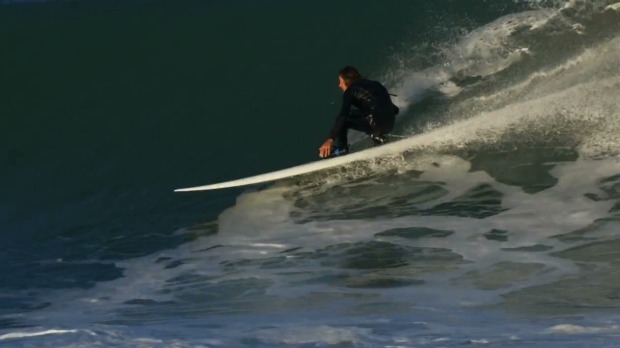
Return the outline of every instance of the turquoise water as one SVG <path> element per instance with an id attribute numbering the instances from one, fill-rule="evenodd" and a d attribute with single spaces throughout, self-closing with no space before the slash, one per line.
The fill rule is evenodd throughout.
<path id="1" fill-rule="evenodd" d="M 490 346 L 613 347 L 619 335 L 617 261 L 620 161 L 618 94 L 620 90 L 620 5 L 615 1 L 492 1 L 474 0 L 408 1 L 109 1 L 0 1 L 0 164 L 0 237 L 0 345 L 15 347 L 450 347 L 465 344 Z M 173 189 L 235 179 L 314 161 L 340 106 L 337 71 L 349 63 L 386 84 L 401 109 L 395 134 L 406 139 L 394 155 L 266 185 L 186 194 L 173 193 Z M 355 151 L 369 146 L 368 139 L 355 134 Z"/>

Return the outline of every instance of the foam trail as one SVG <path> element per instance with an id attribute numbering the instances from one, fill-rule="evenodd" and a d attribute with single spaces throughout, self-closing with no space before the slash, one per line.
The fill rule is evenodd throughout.
<path id="1" fill-rule="evenodd" d="M 586 36 L 589 45 L 605 37 L 605 35 L 596 36 L 600 28 L 596 28 L 598 22 L 604 23 L 609 20 L 609 12 L 620 13 L 620 3 L 616 0 L 604 0 L 592 2 L 570 0 L 572 1 L 558 1 L 554 8 L 546 8 L 507 15 L 472 31 L 459 39 L 456 43 L 447 43 L 440 49 L 441 63 L 421 71 L 401 67 L 390 75 L 400 76 L 392 79 L 399 81 L 394 89 L 399 96 L 397 103 L 404 110 L 437 92 L 447 99 L 454 98 L 486 78 L 502 72 L 525 61 L 548 64 L 551 57 L 565 52 L 564 57 L 569 58 L 575 53 L 571 46 L 552 48 L 547 43 L 557 37 L 571 41 L 584 41 Z"/>
<path id="2" fill-rule="evenodd" d="M 428 91 L 437 91 L 447 97 L 454 97 L 462 92 L 462 88 L 452 80 L 458 78 L 472 77 L 481 78 L 495 74 L 522 60 L 529 52 L 527 47 L 514 46 L 510 38 L 516 32 L 542 25 L 546 21 L 553 15 L 554 10 L 540 10 L 508 15 L 473 31 L 462 38 L 455 44 L 446 47 L 442 54 L 444 63 L 424 70 L 411 72 L 406 71 L 399 74 L 407 76 L 401 79 L 405 80 L 395 89 L 399 96 L 398 105 L 404 109 L 424 98 Z"/>

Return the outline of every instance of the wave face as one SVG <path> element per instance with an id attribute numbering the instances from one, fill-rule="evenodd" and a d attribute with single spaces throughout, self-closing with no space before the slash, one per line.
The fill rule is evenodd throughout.
<path id="1" fill-rule="evenodd" d="M 615 346 L 619 332 L 620 158 L 620 1 L 448 1 L 420 2 L 237 0 L 224 3 L 216 1 L 44 2 L 0 1 L 0 42 L 2 79 L 0 113 L 0 237 L 0 344 L 15 347 L 375 347 L 535 346 L 554 347 Z M 367 76 L 386 82 L 402 110 L 395 135 L 406 138 L 387 156 L 255 187 L 189 194 L 173 194 L 172 189 L 245 177 L 312 161 L 338 109 L 340 97 L 334 73 L 343 65 L 356 64 Z M 359 135 L 353 149 L 368 148 L 369 141 Z"/>

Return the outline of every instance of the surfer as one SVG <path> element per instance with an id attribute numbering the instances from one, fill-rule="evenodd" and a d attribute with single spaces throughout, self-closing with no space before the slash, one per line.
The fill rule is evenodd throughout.
<path id="1" fill-rule="evenodd" d="M 368 134 L 371 138 L 375 146 L 384 144 L 388 141 L 386 135 L 392 131 L 395 123 L 395 116 L 399 113 L 399 108 L 393 104 L 387 90 L 381 83 L 363 78 L 356 68 L 348 66 L 339 71 L 339 86 L 343 93 L 342 107 L 330 132 L 329 137 L 320 148 L 320 157 L 325 158 L 343 155 L 349 152 L 347 135 L 350 128 Z M 358 110 L 350 110 L 353 105 Z"/>

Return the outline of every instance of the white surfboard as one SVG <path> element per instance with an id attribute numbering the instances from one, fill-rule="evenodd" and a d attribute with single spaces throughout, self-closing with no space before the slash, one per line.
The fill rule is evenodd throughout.
<path id="1" fill-rule="evenodd" d="M 412 145 L 416 137 L 413 137 L 384 145 L 368 149 L 342 156 L 318 161 L 290 168 L 236 180 L 213 184 L 186 188 L 176 189 L 175 192 L 181 192 L 211 190 L 242 186 L 268 182 L 300 175 L 335 167 L 358 161 L 369 160 L 378 157 L 398 153 Z"/>

